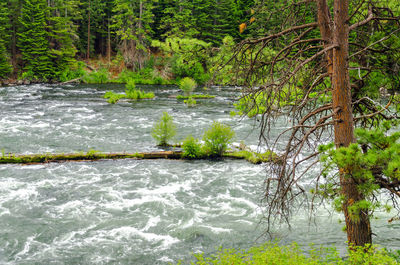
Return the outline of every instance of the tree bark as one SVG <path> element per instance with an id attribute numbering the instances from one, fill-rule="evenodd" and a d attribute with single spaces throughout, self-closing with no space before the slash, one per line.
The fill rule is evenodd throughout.
<path id="1" fill-rule="evenodd" d="M 87 50 L 86 59 L 89 60 L 90 58 L 90 47 L 91 31 L 90 33 L 91 27 L 91 0 L 89 0 L 88 17 L 88 29 L 87 36 L 88 34 L 87 39 Z"/>
<path id="2" fill-rule="evenodd" d="M 349 0 L 334 0 L 334 18 L 333 43 L 339 46 L 333 50 L 332 79 L 332 100 L 335 123 L 334 128 L 335 142 L 336 148 L 346 147 L 355 142 L 353 117 L 352 112 L 350 84 L 348 66 L 349 42 L 349 33 L 348 14 Z M 350 215 L 349 210 L 350 206 L 364 199 L 363 195 L 359 193 L 356 182 L 347 171 L 346 169 L 340 169 L 340 183 L 342 190 L 342 194 L 344 197 L 343 208 L 347 231 L 348 242 L 350 246 L 363 246 L 372 242 L 370 224 L 368 212 L 360 210 L 356 217 Z"/>

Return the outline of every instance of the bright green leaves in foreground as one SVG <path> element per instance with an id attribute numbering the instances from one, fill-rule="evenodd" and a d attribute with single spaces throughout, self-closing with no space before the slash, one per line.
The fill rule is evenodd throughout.
<path id="1" fill-rule="evenodd" d="M 350 205 L 349 210 L 350 215 L 356 219 L 360 211 L 371 211 L 377 209 L 390 210 L 390 207 L 379 202 L 374 199 L 380 189 L 390 189 L 398 185 L 400 178 L 400 132 L 390 132 L 391 125 L 387 122 L 380 127 L 369 130 L 365 129 L 360 129 L 356 130 L 357 143 L 352 144 L 348 147 L 344 147 L 335 149 L 333 144 L 320 146 L 319 150 L 322 154 L 321 159 L 324 165 L 324 171 L 323 175 L 327 180 L 325 184 L 319 187 L 318 193 L 324 197 L 334 199 L 335 208 L 340 211 L 342 203 L 346 199 L 341 196 L 340 188 L 335 177 L 329 172 L 336 172 L 338 168 L 344 176 L 354 179 L 357 184 L 359 192 L 365 196 L 365 199 Z"/>
<path id="2" fill-rule="evenodd" d="M 341 258 L 335 248 L 313 248 L 306 254 L 301 250 L 297 244 L 293 244 L 288 246 L 280 246 L 275 243 L 267 243 L 263 245 L 251 248 L 247 250 L 238 251 L 234 249 L 221 249 L 216 253 L 207 258 L 202 254 L 195 254 L 196 261 L 192 262 L 193 265 L 219 264 L 252 265 L 277 265 L 290 265 L 294 264 L 299 265 L 335 264 L 344 265 L 360 265 L 364 264 L 372 265 L 385 264 L 389 265 L 393 264 L 397 264 L 395 257 L 392 257 L 390 253 L 373 246 L 368 246 L 364 248 L 358 247 L 349 251 L 349 256 L 345 259 Z"/>

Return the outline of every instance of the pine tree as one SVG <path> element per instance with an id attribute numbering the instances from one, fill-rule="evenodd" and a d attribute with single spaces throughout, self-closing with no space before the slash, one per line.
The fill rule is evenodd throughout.
<path id="1" fill-rule="evenodd" d="M 152 30 L 150 25 L 154 22 L 152 10 L 156 1 L 150 0 L 115 0 L 115 8 L 114 10 L 115 14 L 113 18 L 114 22 L 112 27 L 116 30 L 116 34 L 120 42 L 120 50 L 124 58 L 127 67 L 133 69 L 142 69 L 148 56 L 148 47 L 150 43 L 150 38 Z"/>
<path id="2" fill-rule="evenodd" d="M 77 50 L 74 43 L 74 37 L 76 33 L 76 26 L 73 24 L 71 15 L 77 14 L 74 9 L 77 9 L 78 3 L 76 0 L 64 0 L 56 3 L 52 2 L 50 7 L 49 5 L 50 16 L 48 16 L 49 32 L 49 38 L 51 50 L 50 51 L 52 55 L 57 72 L 59 73 L 63 71 L 76 63 L 75 56 Z"/>
<path id="3" fill-rule="evenodd" d="M 193 4 L 191 1 L 179 0 L 172 0 L 169 5 L 169 6 L 164 8 L 163 12 L 163 16 L 162 23 L 160 27 L 164 32 L 162 37 L 169 37 L 190 38 L 199 33 L 195 26 L 195 21 L 192 14 L 193 8 Z"/>
<path id="4" fill-rule="evenodd" d="M 24 70 L 27 70 L 23 77 L 36 80 L 48 80 L 54 77 L 55 70 L 53 66 L 53 59 L 51 55 L 48 39 L 46 20 L 46 13 L 48 10 L 46 0 L 26 0 L 23 5 L 20 20 L 19 20 L 22 26 L 22 31 L 19 33 L 18 46 L 20 48 L 24 65 Z"/>
<path id="5" fill-rule="evenodd" d="M 3 78 L 7 77 L 11 72 L 11 66 L 9 62 L 6 46 L 6 42 L 9 38 L 8 32 L 9 30 L 9 22 L 8 18 L 9 12 L 8 7 L 6 2 L 0 2 L 0 79 Z"/>

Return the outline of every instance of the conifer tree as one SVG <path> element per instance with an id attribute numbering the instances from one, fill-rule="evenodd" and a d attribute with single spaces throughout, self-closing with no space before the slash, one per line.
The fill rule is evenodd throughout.
<path id="1" fill-rule="evenodd" d="M 8 7 L 6 2 L 0 2 L 0 79 L 6 77 L 11 71 L 11 66 L 8 59 L 8 55 L 6 47 L 6 42 L 9 37 L 8 30 L 9 32 L 9 22 L 8 18 L 9 12 Z"/>
<path id="2" fill-rule="evenodd" d="M 163 13 L 163 19 L 160 28 L 164 30 L 163 37 L 169 37 L 190 38 L 199 33 L 197 28 L 195 26 L 195 20 L 192 13 L 194 7 L 192 1 L 176 0 L 172 0 L 169 6 L 164 8 Z"/>
<path id="3" fill-rule="evenodd" d="M 19 20 L 22 26 L 22 31 L 19 33 L 18 46 L 21 51 L 25 72 L 24 77 L 36 80 L 48 80 L 54 77 L 55 70 L 53 66 L 53 60 L 50 51 L 46 21 L 46 13 L 48 10 L 46 0 L 26 0 L 23 5 L 21 16 Z"/>
<path id="4" fill-rule="evenodd" d="M 124 58 L 127 67 L 133 69 L 142 69 L 148 55 L 148 47 L 150 43 L 150 38 L 152 30 L 151 25 L 153 22 L 153 15 L 152 11 L 155 1 L 149 0 L 115 0 L 115 11 L 113 27 L 116 31 L 116 35 L 120 41 L 120 50 Z"/>
<path id="5" fill-rule="evenodd" d="M 49 38 L 51 50 L 50 50 L 52 55 L 57 73 L 61 72 L 71 66 L 76 62 L 75 57 L 77 50 L 74 43 L 74 36 L 76 33 L 76 26 L 73 24 L 71 15 L 76 15 L 78 11 L 77 10 L 78 2 L 75 0 L 64 0 L 55 3 L 53 2 L 49 7 L 50 16 L 48 17 L 49 31 Z"/>

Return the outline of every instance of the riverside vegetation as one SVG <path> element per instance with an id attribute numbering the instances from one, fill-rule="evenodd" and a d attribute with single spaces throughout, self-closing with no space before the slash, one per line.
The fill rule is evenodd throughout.
<path id="1" fill-rule="evenodd" d="M 332 200 L 335 209 L 344 213 L 350 243 L 365 245 L 372 242 L 370 219 L 377 209 L 396 208 L 399 191 L 398 136 L 387 128 L 398 125 L 399 93 L 399 55 L 400 49 L 399 26 L 400 10 L 397 0 L 371 1 L 324 0 L 312 1 L 261 1 L 255 0 L 233 1 L 142 1 L 112 0 L 108 1 L 70 0 L 50 1 L 42 0 L 0 1 L 0 78 L 2 83 L 9 83 L 8 79 L 17 79 L 32 82 L 69 82 L 102 83 L 115 82 L 127 84 L 125 94 L 107 92 L 106 97 L 111 104 L 123 98 L 134 100 L 153 97 L 135 88 L 134 84 L 180 84 L 191 78 L 198 84 L 215 83 L 219 84 L 245 85 L 243 97 L 236 105 L 239 114 L 251 117 L 262 117 L 262 134 L 269 128 L 276 116 L 284 113 L 300 123 L 293 126 L 280 171 L 270 172 L 268 181 L 279 181 L 278 185 L 267 185 L 278 189 L 264 192 L 277 195 L 266 198 L 270 214 L 281 213 L 289 221 L 290 203 L 298 199 L 298 194 Z M 310 142 L 318 142 L 325 129 L 333 127 L 337 131 L 335 145 L 322 145 L 310 158 L 321 159 L 326 169 L 322 173 L 323 185 L 311 190 L 298 187 L 296 180 L 297 159 L 303 146 Z M 185 141 L 187 157 L 200 156 L 206 148 L 211 153 L 211 146 L 205 147 L 207 138 L 203 138 L 204 145 L 197 139 L 188 137 Z M 392 206 L 378 200 L 384 191 L 394 198 Z M 380 105 L 382 90 L 391 96 L 388 105 Z M 188 106 L 195 106 L 195 96 L 186 98 Z M 353 134 L 355 125 L 361 128 Z M 245 156 L 255 156 L 242 151 Z M 371 134 L 364 128 L 372 128 Z M 297 175 L 305 176 L 304 171 Z"/>

